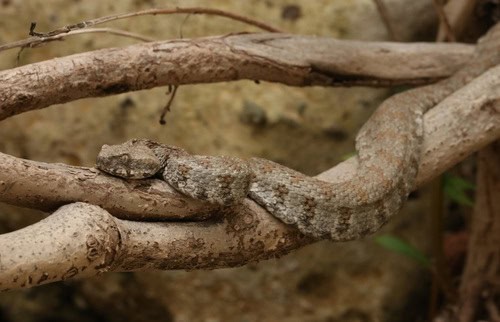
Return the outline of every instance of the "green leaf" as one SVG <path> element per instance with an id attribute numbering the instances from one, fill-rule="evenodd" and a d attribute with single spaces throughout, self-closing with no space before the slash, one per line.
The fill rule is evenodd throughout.
<path id="1" fill-rule="evenodd" d="M 430 267 L 431 263 L 430 259 L 424 254 L 413 246 L 405 241 L 397 237 L 388 234 L 384 234 L 376 237 L 374 239 L 376 243 L 385 248 L 394 252 L 399 253 L 407 257 L 414 259 L 422 265 L 426 267 Z"/>
<path id="2" fill-rule="evenodd" d="M 342 161 L 344 161 L 352 157 L 356 156 L 356 152 L 350 152 L 348 153 L 347 153 L 343 155 L 340 157 Z"/>
<path id="3" fill-rule="evenodd" d="M 470 199 L 466 192 L 469 190 L 475 190 L 475 185 L 457 176 L 449 174 L 445 174 L 443 177 L 443 187 L 446 195 L 452 200 L 462 205 L 473 206 L 474 202 Z"/>

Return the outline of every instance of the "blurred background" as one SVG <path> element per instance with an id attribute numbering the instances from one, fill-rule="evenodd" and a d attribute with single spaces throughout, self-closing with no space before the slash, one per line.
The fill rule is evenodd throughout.
<path id="1" fill-rule="evenodd" d="M 427 316 L 431 291 L 431 273 L 414 258 L 392 251 L 373 238 L 360 241 L 345 243 L 320 242 L 296 251 L 282 258 L 247 265 L 240 268 L 205 271 L 178 271 L 110 274 L 87 280 L 62 282 L 30 289 L 0 294 L 0 321 L 245 321 L 415 321 Z M 278 84 L 239 81 L 230 83 L 180 86 L 164 126 L 158 122 L 162 108 L 168 99 L 165 87 L 102 98 L 91 98 L 23 114 L 3 121 L 0 126 L 0 151 L 23 158 L 82 166 L 93 166 L 96 155 L 102 145 L 120 143 L 131 138 L 146 138 L 183 147 L 192 153 L 213 155 L 258 156 L 273 160 L 312 176 L 331 167 L 352 153 L 355 134 L 370 114 L 383 99 L 398 89 L 348 88 L 293 88 Z M 46 31 L 96 17 L 156 7 L 201 6 L 223 9 L 258 19 L 291 33 L 319 35 L 346 39 L 389 40 L 389 35 L 373 0 L 261 0 L 163 1 L 147 0 L 99 1 L 31 0 L 0 0 L 0 44 L 26 38 L 32 21 L 37 21 L 37 31 Z M 259 30 L 224 18 L 204 15 L 157 15 L 117 21 L 104 25 L 131 31 L 158 39 L 189 38 Z M 137 41 L 106 34 L 88 34 L 75 36 L 34 49 L 16 50 L 0 52 L 0 70 L 99 48 L 126 46 Z M 431 248 L 432 214 L 436 207 L 426 188 L 411 196 L 404 213 L 381 232 L 382 236 L 396 236 L 426 255 Z M 431 0 L 384 0 L 400 41 L 434 41 L 438 20 Z M 39 220 L 47 214 L 0 204 L 0 233 L 12 231 Z"/>

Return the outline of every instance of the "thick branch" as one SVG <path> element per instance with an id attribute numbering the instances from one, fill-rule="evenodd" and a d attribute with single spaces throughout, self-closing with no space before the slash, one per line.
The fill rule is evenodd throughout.
<path id="1" fill-rule="evenodd" d="M 86 97 L 104 96 L 129 91 L 146 89 L 158 86 L 218 82 L 245 79 L 270 81 L 295 86 L 320 85 L 324 86 L 357 85 L 384 86 L 400 84 L 418 84 L 431 82 L 450 75 L 471 58 L 474 48 L 468 45 L 450 44 L 425 44 L 379 43 L 337 40 L 331 38 L 277 34 L 239 34 L 217 37 L 187 40 L 175 40 L 133 45 L 128 47 L 107 49 L 63 57 L 0 72 L 0 120 L 16 114 Z"/>
<path id="2" fill-rule="evenodd" d="M 425 132 L 416 184 L 418 188 L 461 161 L 474 152 L 494 141 L 500 137 L 500 65 L 483 74 L 441 102 L 425 114 L 424 121 Z M 356 158 L 351 158 L 322 174 L 327 178 L 346 178 L 354 174 L 354 170 L 356 166 Z"/>
<path id="3" fill-rule="evenodd" d="M 133 222 L 117 219 L 96 206 L 78 203 L 65 206 L 53 215 L 39 223 L 21 230 L 0 236 L 0 289 L 24 287 L 75 277 L 86 277 L 109 271 L 125 271 L 151 269 L 212 268 L 242 265 L 250 261 L 278 256 L 313 241 L 304 237 L 275 219 L 249 199 L 239 206 L 219 211 L 220 216 L 207 222 L 173 223 Z M 92 169 L 45 164 L 23 160 L 0 154 L 0 200 L 22 205 L 39 205 L 43 208 L 50 208 L 66 202 L 81 200 L 102 205 L 118 216 L 141 219 L 149 212 L 156 218 L 164 212 L 173 212 L 168 218 L 175 218 L 177 206 L 170 208 L 166 204 L 186 202 L 179 206 L 179 218 L 190 217 L 188 209 L 193 214 L 209 208 L 192 200 L 181 197 L 162 182 L 151 180 L 140 183 L 127 183 L 115 178 L 105 176 Z M 469 154 L 500 137 L 500 66 L 488 71 L 445 100 L 425 115 L 425 142 L 418 183 L 422 184 Z M 224 62 L 233 63 L 233 55 L 245 55 L 253 59 L 244 69 L 250 75 L 265 75 L 266 68 L 270 68 L 270 80 L 279 81 L 279 76 L 287 75 L 297 82 L 297 70 L 307 67 L 296 65 L 301 54 L 283 53 L 281 64 L 269 63 L 269 59 L 289 38 L 274 39 L 273 47 L 268 48 L 266 44 L 245 47 L 235 41 L 227 42 L 227 38 L 215 38 L 218 43 L 225 43 L 227 52 L 221 52 Z M 334 182 L 343 181 L 355 172 L 357 161 L 353 158 L 320 175 L 322 179 Z M 35 101 L 28 99 L 24 109 L 19 105 L 4 105 L 10 96 L 2 96 L 3 117 L 41 107 L 42 99 Z M 167 48 L 182 52 L 184 47 L 206 49 L 204 39 L 199 47 L 197 42 L 176 42 L 169 45 L 155 44 L 163 51 Z M 148 70 L 141 70 L 142 77 L 134 83 L 143 82 L 155 70 L 162 70 L 162 64 Z M 179 79 L 197 80 L 197 74 L 184 70 Z M 60 67 L 64 74 L 68 69 L 78 72 L 66 63 Z M 88 83 L 80 83 L 82 93 L 89 89 Z M 309 58 L 310 69 L 320 59 Z M 18 70 L 4 81 L 21 76 Z M 0 82 L 0 95 L 9 90 Z M 150 201 L 147 209 L 140 207 L 146 199 Z M 123 193 L 134 202 L 119 199 Z M 124 79 L 129 79 L 131 70 L 126 69 Z M 176 67 L 168 67 L 164 70 L 176 73 Z M 332 67 L 324 61 L 323 72 Z M 61 186 L 65 186 L 64 199 L 59 191 Z M 198 66 L 206 76 L 210 73 Z M 130 212 L 124 213 L 120 207 L 126 208 Z M 16 95 L 18 89 L 14 88 L 11 94 Z M 260 51 L 262 45 L 269 53 Z M 32 98 L 36 97 L 44 91 L 33 94 Z M 256 38 L 263 35 L 249 35 Z M 227 72 L 222 66 L 221 73 Z"/>
<path id="4" fill-rule="evenodd" d="M 207 203 L 181 195 L 168 185 L 165 181 L 153 179 L 127 181 L 107 175 L 96 169 L 90 168 L 69 166 L 62 164 L 53 164 L 24 160 L 0 153 L 0 200 L 11 204 L 48 211 L 53 211 L 63 205 L 77 201 L 87 202 L 92 204 L 99 205 L 122 218 L 131 218 L 135 220 L 175 219 L 180 220 L 186 219 L 195 220 L 203 219 L 217 208 Z"/>
<path id="5" fill-rule="evenodd" d="M 19 159 L 0 153 L 0 201 L 22 206 L 34 207 L 46 210 L 54 209 L 62 204 L 79 201 L 89 202 L 103 207 L 118 217 L 141 220 L 148 214 L 148 218 L 155 219 L 161 218 L 170 219 L 200 218 L 200 214 L 205 214 L 214 210 L 206 204 L 182 196 L 169 187 L 165 182 L 157 180 L 125 181 L 102 174 L 94 169 L 57 165 Z M 425 138 L 417 183 L 419 187 L 477 150 L 498 138 L 500 134 L 500 66 L 491 69 L 443 101 L 425 115 Z M 343 181 L 353 174 L 356 168 L 356 159 L 352 158 L 322 174 L 318 177 L 333 182 Z M 66 187 L 62 193 L 60 186 Z"/>
<path id="6" fill-rule="evenodd" d="M 71 278 L 90 277 L 104 272 L 155 269 L 184 269 L 229 267 L 243 265 L 249 262 L 280 256 L 313 241 L 300 235 L 297 231 L 279 222 L 249 199 L 240 205 L 221 211 L 221 221 L 214 220 L 201 223 L 152 223 L 121 220 L 94 205 L 76 203 L 63 207 L 52 215 L 36 224 L 0 237 L 0 290 L 28 287 Z M 441 173 L 444 167 L 464 157 L 500 136 L 500 91 L 496 90 L 500 85 L 500 67 L 496 67 L 451 96 L 426 114 L 425 147 L 418 183 L 422 183 Z M 88 180 L 94 187 L 107 192 L 108 197 L 114 197 L 113 187 L 120 189 L 130 184 L 117 179 L 99 174 L 93 169 L 74 168 L 61 165 L 46 165 L 47 170 L 38 163 L 1 155 L 12 163 L 0 162 L 7 169 L 0 169 L 0 176 L 19 164 L 25 173 L 40 172 L 41 177 L 34 180 L 13 180 L 6 176 L 0 177 L 4 190 L 1 196 L 15 196 L 23 189 L 13 192 L 17 185 L 25 187 L 34 181 L 44 180 L 37 184 L 33 184 L 32 189 L 39 184 L 49 185 L 51 176 L 67 179 L 74 174 L 75 186 L 68 185 L 65 195 L 72 189 L 86 191 L 87 198 L 94 198 L 86 185 Z M 320 176 L 324 180 L 337 181 L 344 180 L 355 171 L 356 162 L 354 157 Z M 144 192 L 135 188 L 127 194 L 127 198 L 135 198 Z M 175 197 L 175 192 L 170 191 L 170 197 Z M 464 146 L 456 146 L 460 142 L 465 142 Z M 432 148 L 437 145 L 440 149 Z"/>
<path id="7" fill-rule="evenodd" d="M 67 279 L 88 277 L 111 271 L 128 271 L 154 269 L 184 269 L 225 267 L 242 265 L 250 261 L 255 261 L 282 255 L 311 241 L 300 235 L 293 229 L 285 226 L 269 215 L 252 202 L 248 201 L 232 211 L 237 217 L 226 216 L 225 222 L 185 223 L 151 223 L 120 220 L 95 205 L 79 203 L 64 206 L 47 218 L 38 223 L 8 234 L 0 235 L 0 290 L 28 287 Z"/>

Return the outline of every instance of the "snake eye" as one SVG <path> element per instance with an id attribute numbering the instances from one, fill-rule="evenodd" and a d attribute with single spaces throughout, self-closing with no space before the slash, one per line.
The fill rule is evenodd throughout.
<path id="1" fill-rule="evenodd" d="M 128 164 L 130 160 L 131 159 L 129 154 L 122 154 L 121 156 L 120 154 L 120 158 L 119 156 L 121 162 L 123 163 L 121 164 Z"/>

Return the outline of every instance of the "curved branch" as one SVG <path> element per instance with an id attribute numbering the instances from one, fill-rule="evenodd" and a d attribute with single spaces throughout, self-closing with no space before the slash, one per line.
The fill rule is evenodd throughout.
<path id="1" fill-rule="evenodd" d="M 296 231 L 283 225 L 256 206 L 253 202 L 249 201 L 231 211 L 238 215 L 234 218 L 228 215 L 223 222 L 202 223 L 151 223 L 120 220 L 98 207 L 90 204 L 77 203 L 64 206 L 47 218 L 35 224 L 11 233 L 0 235 L 0 290 L 29 287 L 72 278 L 80 278 L 94 276 L 105 272 L 132 271 L 152 269 L 177 269 L 214 268 L 244 265 L 250 261 L 255 261 L 282 255 L 293 249 L 312 241 L 300 235 Z"/>
<path id="2" fill-rule="evenodd" d="M 27 287 L 66 279 L 87 277 L 110 271 L 128 271 L 154 269 L 181 269 L 234 267 L 253 261 L 276 257 L 314 241 L 301 235 L 297 231 L 275 219 L 251 200 L 246 200 L 240 205 L 221 211 L 221 221 L 213 220 L 200 223 L 151 223 L 120 220 L 99 207 L 87 204 L 76 203 L 63 207 L 52 215 L 36 224 L 8 234 L 0 235 L 0 290 Z M 491 69 L 443 101 L 425 115 L 425 144 L 417 184 L 421 185 L 468 155 L 500 137 L 500 66 Z M 74 175 L 76 189 L 87 190 L 85 173 L 90 178 L 100 177 L 103 182 L 101 188 L 113 195 L 114 184 L 119 189 L 128 184 L 118 179 L 101 175 L 94 170 L 57 165 L 52 165 L 50 170 L 44 169 L 39 163 L 17 159 L 0 154 L 0 187 L 4 187 L 0 198 L 30 198 L 29 194 L 24 196 L 13 190 L 18 185 L 51 185 L 50 177 L 39 183 L 5 174 L 10 171 L 9 166 L 19 163 L 27 174 L 35 171 L 52 171 L 55 176 L 61 177 Z M 330 181 L 341 181 L 355 173 L 356 159 L 352 158 L 319 176 L 319 178 Z M 133 198 L 141 192 L 134 189 L 126 196 Z M 6 164 L 4 158 L 11 158 L 14 163 Z"/>
<path id="3" fill-rule="evenodd" d="M 45 211 L 53 211 L 63 205 L 78 201 L 86 202 L 101 206 L 117 216 L 138 220 L 167 220 L 171 219 L 180 220 L 186 219 L 195 220 L 206 219 L 216 208 L 208 203 L 189 198 L 177 192 L 164 181 L 155 179 L 135 180 L 128 181 L 113 177 L 93 168 L 77 167 L 60 164 L 53 164 L 20 159 L 9 155 L 0 153 L 0 201 L 25 207 L 34 208 Z"/>
<path id="4" fill-rule="evenodd" d="M 86 97 L 103 96 L 166 85 L 174 85 L 217 82 L 245 79 L 270 81 L 295 86 L 340 86 L 357 85 L 386 86 L 400 84 L 418 84 L 430 82 L 449 76 L 471 58 L 475 47 L 469 45 L 416 43 L 412 44 L 384 43 L 337 40 L 331 38 L 277 34 L 240 34 L 189 40 L 174 40 L 132 45 L 124 48 L 113 48 L 78 54 L 24 66 L 0 72 L 0 120 L 16 114 Z"/>
<path id="5" fill-rule="evenodd" d="M 416 188 L 425 184 L 440 174 L 500 137 L 500 65 L 489 70 L 441 102 L 424 115 L 424 139 L 416 184 Z M 320 177 L 329 181 L 343 181 L 352 176 L 357 165 L 355 158 L 351 158 L 321 174 Z"/>
<path id="6" fill-rule="evenodd" d="M 54 209 L 63 204 L 79 201 L 88 202 L 101 206 L 120 218 L 144 220 L 146 210 L 150 219 L 204 219 L 208 213 L 213 213 L 216 209 L 209 205 L 181 195 L 160 180 L 126 181 L 106 175 L 94 169 L 38 162 L 20 159 L 0 153 L 0 201 L 22 206 L 34 207 L 44 210 Z M 423 151 L 417 181 L 418 186 L 422 185 L 471 154 L 499 137 L 500 131 L 500 66 L 491 69 L 443 101 L 427 113 L 424 119 L 425 127 Z M 352 158 L 317 176 L 318 178 L 333 182 L 345 181 L 354 174 L 356 167 L 356 158 Z M 59 190 L 61 186 L 65 187 L 64 193 Z"/>
<path id="7" fill-rule="evenodd" d="M 219 220 L 213 216 L 211 221 L 180 223 L 129 222 L 112 216 L 96 206 L 78 203 L 65 206 L 53 215 L 34 225 L 0 236 L 0 289 L 25 287 L 74 277 L 92 276 L 106 271 L 132 271 L 145 269 L 216 268 L 247 264 L 246 262 L 279 256 L 313 241 L 275 219 L 249 199 L 234 208 L 219 210 Z M 127 201 L 114 199 L 111 204 L 105 204 L 117 191 L 126 192 L 136 203 L 158 193 L 163 203 L 148 203 L 148 213 L 163 214 L 166 203 L 187 202 L 179 211 L 185 207 L 201 207 L 193 214 L 207 205 L 195 205 L 196 201 L 178 196 L 162 183 L 152 180 L 137 186 L 115 178 L 107 177 L 94 170 L 61 165 L 49 165 L 0 154 L 0 200 L 22 205 L 26 200 L 27 204 L 50 208 L 65 202 L 95 198 L 97 204 L 101 204 L 122 217 L 144 219 L 144 208 L 135 214 L 122 212 L 117 204 Z M 469 154 L 500 137 L 500 66 L 491 69 L 446 99 L 425 115 L 425 143 L 419 175 L 418 185 L 441 173 L 447 167 L 464 158 Z M 222 41 L 231 56 L 236 51 L 237 54 L 254 55 L 260 51 L 257 62 L 268 62 L 265 54 L 271 55 L 273 50 L 281 50 L 279 43 L 287 43 L 287 37 L 272 40 L 278 42 L 278 49 L 272 47 L 262 55 L 262 48 L 245 48 L 243 43 Z M 318 177 L 331 182 L 343 181 L 355 172 L 356 160 L 353 158 L 322 174 Z M 9 96 L 0 96 L 1 108 L 4 117 L 39 107 L 28 99 L 25 109 L 4 105 Z M 284 57 L 285 65 L 294 70 L 300 69 L 294 64 L 298 61 L 293 58 L 303 57 L 287 54 Z M 257 67 L 261 66 L 254 62 L 253 69 L 249 69 L 254 74 L 266 74 Z M 72 199 L 62 199 L 59 191 L 63 183 L 67 189 L 63 193 Z M 181 50 L 185 45 L 171 44 L 175 50 Z M 10 77 L 26 77 L 11 72 Z M 34 103 L 42 104 L 42 97 Z M 11 81 L 3 72 L 4 80 Z M 4 95 L 0 83 L 0 95 Z M 154 66 L 161 71 L 162 65 Z M 190 217 L 183 213 L 180 218 Z M 185 46 L 192 48 L 193 42 Z M 10 93 L 16 95 L 16 88 Z M 284 73 L 285 69 L 275 68 Z"/>

